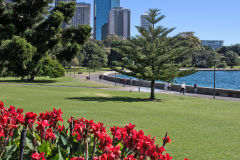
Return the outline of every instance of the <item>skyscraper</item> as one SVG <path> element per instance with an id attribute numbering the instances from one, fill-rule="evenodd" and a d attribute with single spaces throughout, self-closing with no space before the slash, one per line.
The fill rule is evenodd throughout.
<path id="1" fill-rule="evenodd" d="M 149 25 L 151 25 L 151 24 L 146 18 L 151 16 L 147 13 L 145 13 L 141 15 L 141 27 L 143 27 L 148 30 L 149 29 Z"/>
<path id="2" fill-rule="evenodd" d="M 72 24 L 76 29 L 78 26 L 79 25 L 85 24 L 86 25 L 90 25 L 91 9 L 91 5 L 89 3 L 79 2 L 81 3 L 76 3 L 76 10 L 73 18 L 72 19 Z"/>
<path id="3" fill-rule="evenodd" d="M 108 19 L 110 10 L 115 7 L 120 7 L 120 0 L 94 0 L 94 38 L 98 40 L 104 40 L 108 33 Z"/>
<path id="4" fill-rule="evenodd" d="M 123 36 L 125 38 L 129 38 L 130 36 L 130 10 L 128 9 L 124 9 L 120 7 L 115 7 L 110 11 L 109 16 L 108 34 L 115 34 L 119 36 Z"/>

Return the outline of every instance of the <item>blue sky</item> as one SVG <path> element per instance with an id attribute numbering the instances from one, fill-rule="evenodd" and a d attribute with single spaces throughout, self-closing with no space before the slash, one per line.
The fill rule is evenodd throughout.
<path id="1" fill-rule="evenodd" d="M 158 24 L 167 27 L 176 27 L 175 31 L 171 34 L 176 34 L 180 32 L 189 31 L 194 31 L 196 36 L 197 36 L 202 40 L 224 40 L 224 45 L 229 45 L 237 43 L 240 43 L 240 0 L 121 0 L 121 7 L 127 8 L 131 10 L 131 36 L 137 35 L 137 31 L 134 26 L 140 25 L 140 15 L 145 12 L 150 8 L 159 8 L 166 17 L 164 20 Z M 80 1 L 84 1 L 93 4 L 93 0 L 77 0 Z"/>

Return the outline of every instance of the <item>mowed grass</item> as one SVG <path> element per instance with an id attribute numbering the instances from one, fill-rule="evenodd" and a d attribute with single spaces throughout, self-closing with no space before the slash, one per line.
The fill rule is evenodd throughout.
<path id="1" fill-rule="evenodd" d="M 173 156 L 174 160 L 182 160 L 186 157 L 192 160 L 240 160 L 240 103 L 236 102 L 225 101 L 183 96 L 171 95 L 157 94 L 157 98 L 162 100 L 158 102 L 145 101 L 149 97 L 149 93 L 127 92 L 95 89 L 40 86 L 29 86 L 11 85 L 0 83 L 0 100 L 4 101 L 7 105 L 12 105 L 24 108 L 24 112 L 31 111 L 39 113 L 54 108 L 61 108 L 64 114 L 65 123 L 70 116 L 79 117 L 84 117 L 88 119 L 92 119 L 96 122 L 99 121 L 104 123 L 108 127 L 116 125 L 122 126 L 130 122 L 137 125 L 137 129 L 143 129 L 147 135 L 156 136 L 157 142 L 161 144 L 161 139 L 167 131 L 172 139 L 172 143 L 167 145 L 166 150 Z"/>

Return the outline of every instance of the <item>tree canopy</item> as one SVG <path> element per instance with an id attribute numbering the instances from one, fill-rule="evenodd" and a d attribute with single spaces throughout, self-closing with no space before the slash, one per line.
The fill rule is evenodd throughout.
<path id="1" fill-rule="evenodd" d="M 149 9 L 149 17 L 146 18 L 151 24 L 148 29 L 138 26 L 137 28 L 140 35 L 130 39 L 128 45 L 118 48 L 123 56 L 122 61 L 118 62 L 118 65 L 123 67 L 128 70 L 122 70 L 115 68 L 118 72 L 138 78 L 151 81 L 151 92 L 150 99 L 155 99 L 155 95 L 154 90 L 156 80 L 160 80 L 170 82 L 176 77 L 185 76 L 194 72 L 196 72 L 192 70 L 188 71 L 180 71 L 181 63 L 174 63 L 176 59 L 191 52 L 192 49 L 184 45 L 183 41 L 179 41 L 177 36 L 172 37 L 168 35 L 175 29 L 173 28 L 166 28 L 162 26 L 157 26 L 158 21 L 159 22 L 166 17 L 160 13 L 160 10 L 156 9 Z"/>
<path id="2" fill-rule="evenodd" d="M 74 14 L 75 8 L 75 2 L 59 2 L 59 5 L 49 12 L 47 11 L 49 4 L 53 2 L 53 0 L 44 0 L 46 1 L 32 0 L 31 1 L 25 0 L 20 1 L 18 0 L 13 0 L 13 3 L 6 3 L 2 0 L 0 2 L 0 49 L 5 51 L 0 54 L 7 54 L 6 50 L 10 50 L 13 48 L 7 48 L 6 49 L 7 45 L 3 46 L 5 40 L 11 40 L 15 36 L 24 39 L 28 43 L 32 45 L 35 50 L 29 54 L 27 64 L 25 64 L 26 68 L 26 72 L 22 75 L 18 76 L 27 76 L 33 80 L 40 70 L 40 62 L 49 55 L 53 60 L 57 58 L 61 60 L 71 61 L 76 55 L 80 51 L 81 47 L 84 43 L 90 36 L 91 30 L 91 26 L 80 26 L 77 28 L 68 28 L 64 30 L 62 28 L 63 23 L 68 23 Z M 4 60 L 6 63 L 11 61 L 9 58 Z M 17 54 L 21 55 L 22 53 L 18 50 Z M 1 62 L 1 64 L 7 64 L 5 63 Z M 5 67 L 1 67 L 2 70 Z"/>

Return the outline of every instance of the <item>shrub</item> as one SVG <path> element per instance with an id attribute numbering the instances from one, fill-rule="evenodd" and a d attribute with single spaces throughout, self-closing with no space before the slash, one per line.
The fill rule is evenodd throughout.
<path id="1" fill-rule="evenodd" d="M 3 106 L 5 105 L 0 100 L 0 159 L 5 160 L 11 159 L 12 160 L 22 159 L 27 160 L 64 160 L 62 159 L 71 160 L 120 160 L 120 159 L 127 160 L 134 160 L 138 159 L 143 160 L 149 159 L 154 160 L 171 160 L 172 158 L 169 154 L 165 152 L 164 146 L 172 141 L 167 134 L 163 139 L 163 144 L 159 145 L 155 144 L 155 137 L 146 136 L 142 130 L 138 131 L 134 129 L 136 125 L 129 124 L 123 127 L 111 127 L 110 129 L 112 137 L 107 133 L 106 128 L 103 123 L 96 123 L 92 120 L 88 120 L 84 118 L 76 119 L 72 117 L 68 120 L 69 127 L 59 124 L 63 122 L 61 109 L 57 110 L 53 108 L 53 111 L 47 111 L 38 115 L 36 113 L 30 112 L 23 114 L 23 109 L 16 109 L 13 105 L 8 108 Z"/>

